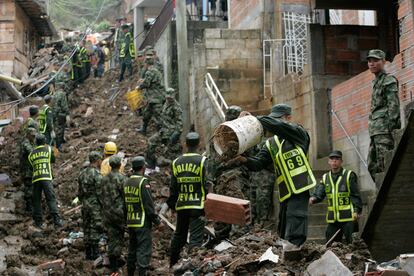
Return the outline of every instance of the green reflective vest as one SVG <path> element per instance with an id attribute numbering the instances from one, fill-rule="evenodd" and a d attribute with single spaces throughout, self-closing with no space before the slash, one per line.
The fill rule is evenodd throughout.
<path id="1" fill-rule="evenodd" d="M 52 180 L 51 160 L 52 152 L 51 147 L 47 145 L 41 145 L 43 146 L 38 146 L 29 154 L 28 159 L 33 169 L 32 183 L 43 180 Z"/>
<path id="2" fill-rule="evenodd" d="M 132 175 L 127 181 L 124 187 L 124 200 L 126 205 L 127 217 L 127 227 L 132 228 L 140 228 L 144 226 L 145 220 L 145 211 L 142 199 L 142 184 L 146 178 L 142 176 Z"/>
<path id="3" fill-rule="evenodd" d="M 130 41 L 128 46 L 129 48 L 129 55 L 133 58 L 135 58 L 135 47 L 133 39 L 131 38 L 131 34 L 128 32 L 125 36 L 125 37 L 122 43 L 121 42 L 120 56 L 121 58 L 125 57 L 126 53 L 125 52 L 126 46 L 127 48 L 126 41 L 127 37 L 129 37 L 129 41 Z"/>
<path id="4" fill-rule="evenodd" d="M 176 205 L 176 210 L 191 209 L 204 209 L 205 195 L 205 182 L 203 174 L 203 169 L 206 157 L 195 153 L 186 153 L 174 160 L 172 166 L 173 170 L 173 174 L 177 181 L 179 191 L 178 198 Z"/>
<path id="5" fill-rule="evenodd" d="M 41 133 L 45 133 L 47 129 L 47 118 L 48 114 L 47 114 L 50 107 L 48 105 L 44 105 L 39 111 L 38 117 L 39 127 L 39 132 Z"/>
<path id="6" fill-rule="evenodd" d="M 353 221 L 353 215 L 354 211 L 352 203 L 350 197 L 350 178 L 352 171 L 350 170 L 343 169 L 342 174 L 338 178 L 336 182 L 333 181 L 331 172 L 323 174 L 322 182 L 325 187 L 325 191 L 328 202 L 328 210 L 326 220 L 329 223 L 334 223 L 335 221 L 342 222 L 346 222 Z"/>
<path id="7" fill-rule="evenodd" d="M 276 185 L 279 189 L 279 201 L 282 202 L 290 197 L 292 193 L 299 194 L 312 188 L 316 185 L 316 180 L 314 176 L 307 157 L 302 148 L 285 140 L 280 141 L 277 135 L 266 141 L 267 148 L 272 158 L 276 175 Z"/>

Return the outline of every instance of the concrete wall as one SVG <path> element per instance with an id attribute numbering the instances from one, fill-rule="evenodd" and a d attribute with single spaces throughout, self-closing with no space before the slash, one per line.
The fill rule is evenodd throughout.
<path id="1" fill-rule="evenodd" d="M 242 0 L 244 1 L 236 0 L 230 0 L 229 12 L 230 28 L 233 29 L 261 29 L 263 22 L 263 15 L 264 5 L 267 0 Z"/>
<path id="2" fill-rule="evenodd" d="M 175 22 L 171 22 L 166 28 L 154 46 L 154 48 L 157 52 L 157 56 L 158 56 L 163 66 L 164 70 L 164 83 L 165 87 L 170 87 L 173 83 L 173 61 L 176 56 L 176 47 L 174 48 L 176 44 Z"/>
<path id="3" fill-rule="evenodd" d="M 11 75 L 13 71 L 13 66 L 15 53 L 14 34 L 14 22 L 16 10 L 15 8 L 14 1 L 10 0 L 5 0 L 0 3 L 0 67 L 2 72 L 8 75 Z"/>

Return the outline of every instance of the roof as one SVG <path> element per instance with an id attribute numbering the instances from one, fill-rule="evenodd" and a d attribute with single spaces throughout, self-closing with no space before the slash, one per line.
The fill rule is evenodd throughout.
<path id="1" fill-rule="evenodd" d="M 16 0 L 15 2 L 20 6 L 31 20 L 35 28 L 41 36 L 53 36 L 56 32 L 56 31 L 47 13 L 46 2 L 49 0 Z"/>

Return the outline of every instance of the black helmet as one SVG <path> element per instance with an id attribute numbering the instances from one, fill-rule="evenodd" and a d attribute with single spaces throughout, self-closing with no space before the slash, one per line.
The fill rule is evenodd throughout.
<path id="1" fill-rule="evenodd" d="M 35 138 L 35 144 L 38 146 L 46 144 L 46 139 L 45 135 L 44 135 L 40 133 L 36 135 Z"/>
<path id="2" fill-rule="evenodd" d="M 200 141 L 200 137 L 198 133 L 196 132 L 189 132 L 186 136 L 186 145 L 192 147 L 198 146 L 198 145 Z"/>

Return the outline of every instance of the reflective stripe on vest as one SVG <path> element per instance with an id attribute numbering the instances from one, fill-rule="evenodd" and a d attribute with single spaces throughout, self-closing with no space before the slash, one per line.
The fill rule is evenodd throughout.
<path id="1" fill-rule="evenodd" d="M 124 199 L 126 204 L 127 218 L 127 227 L 132 228 L 140 228 L 144 226 L 145 220 L 145 211 L 142 199 L 142 184 L 146 178 L 142 176 L 132 175 L 126 183 L 124 187 Z M 138 185 L 136 185 L 136 181 L 138 181 Z"/>
<path id="2" fill-rule="evenodd" d="M 126 53 L 125 55 L 126 41 L 126 37 L 129 36 L 130 38 L 130 42 L 128 46 L 129 48 L 129 55 L 133 58 L 135 58 L 135 47 L 133 39 L 131 38 L 131 34 L 129 33 L 127 33 L 122 43 L 121 42 L 120 57 L 125 57 Z"/>
<path id="3" fill-rule="evenodd" d="M 326 217 L 326 221 L 329 223 L 334 223 L 335 221 L 342 222 L 346 222 L 353 221 L 353 217 L 354 209 L 350 197 L 350 181 L 349 181 L 352 171 L 350 170 L 343 169 L 342 175 L 340 175 L 335 184 L 333 180 L 331 172 L 327 173 L 323 175 L 322 182 L 325 187 L 326 196 L 328 201 L 328 209 Z"/>
<path id="4" fill-rule="evenodd" d="M 44 105 L 39 112 L 38 118 L 39 126 L 39 132 L 41 133 L 45 133 L 47 128 L 47 111 L 49 110 L 49 106 L 48 105 Z"/>
<path id="5" fill-rule="evenodd" d="M 51 161 L 51 147 L 46 145 L 42 145 L 37 147 L 29 154 L 28 159 L 33 169 L 32 182 L 33 183 L 43 180 L 52 180 Z"/>
<path id="6" fill-rule="evenodd" d="M 271 139 L 270 139 L 265 143 L 272 158 L 276 175 L 276 185 L 279 189 L 279 200 L 282 202 L 290 197 L 292 193 L 299 194 L 312 188 L 316 185 L 316 181 L 306 155 L 301 147 L 288 143 L 284 140 L 280 141 L 276 135 Z"/>
<path id="7" fill-rule="evenodd" d="M 173 162 L 172 169 L 173 167 L 173 174 L 176 179 L 178 186 L 179 192 L 177 201 L 176 206 L 176 210 L 191 209 L 203 209 L 205 200 L 205 193 L 203 175 L 203 169 L 206 157 L 193 153 L 187 153 L 176 159 Z"/>

